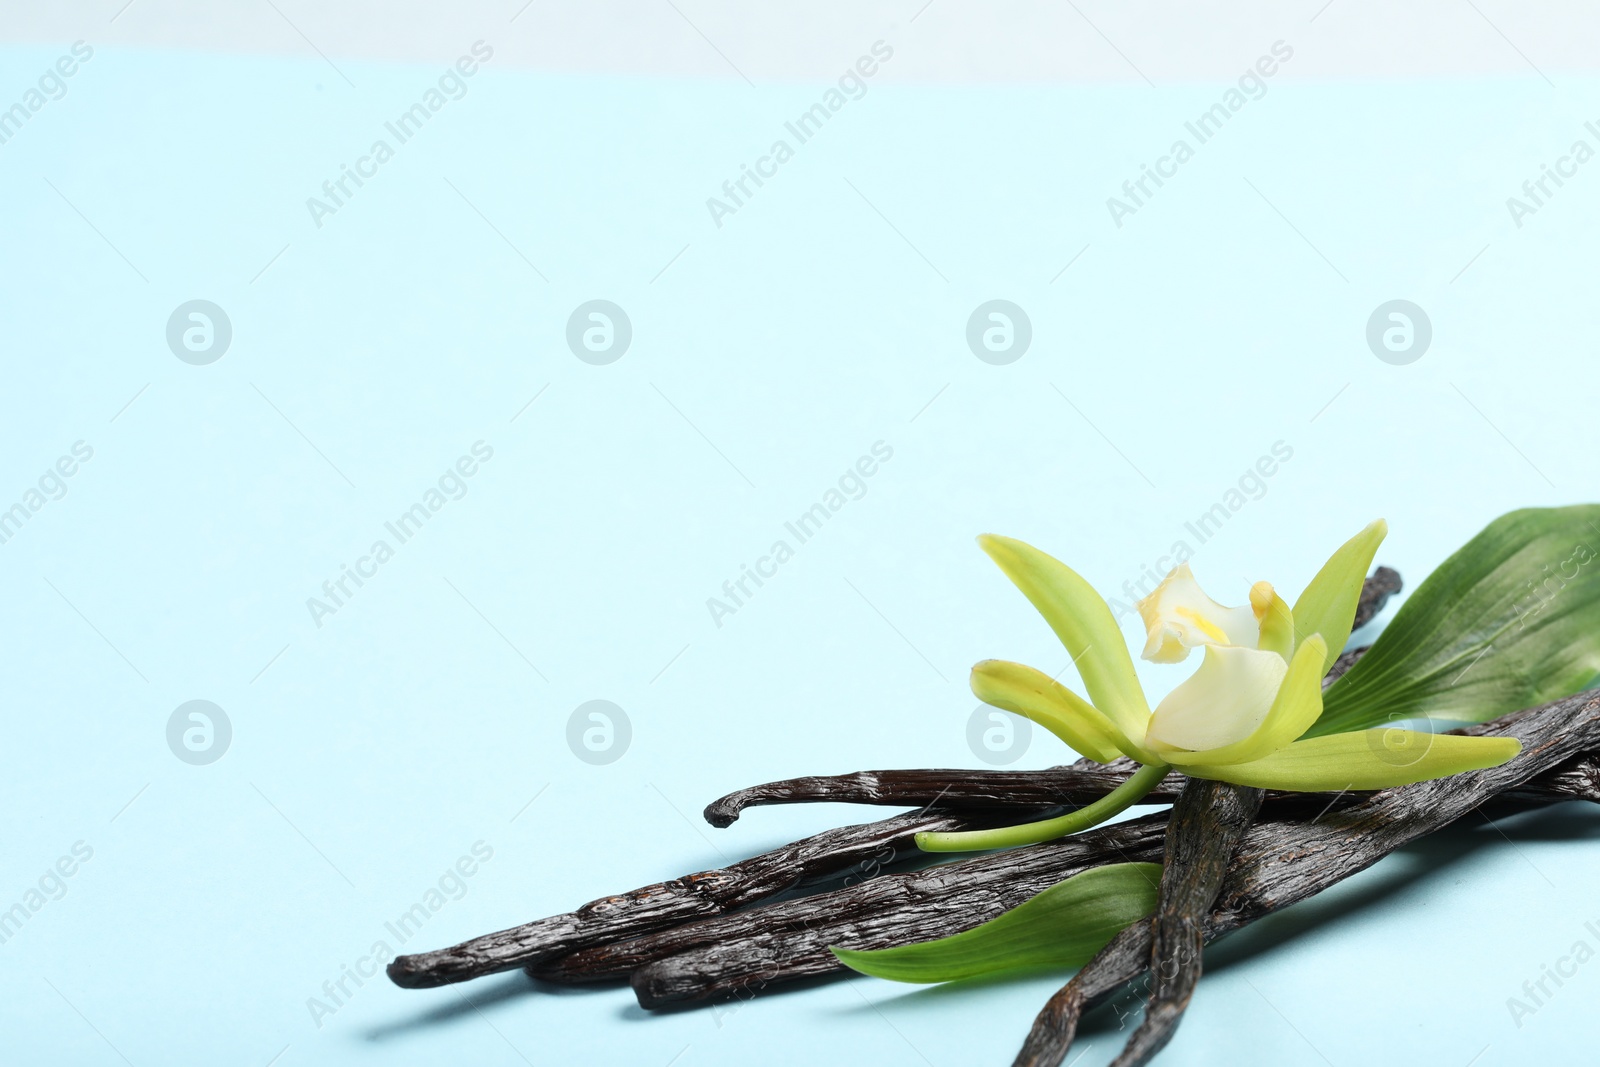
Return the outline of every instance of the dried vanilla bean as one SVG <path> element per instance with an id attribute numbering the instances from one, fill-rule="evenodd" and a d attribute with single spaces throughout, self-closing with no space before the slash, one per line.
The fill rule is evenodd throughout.
<path id="1" fill-rule="evenodd" d="M 1157 909 L 1148 922 L 1151 932 L 1148 965 L 1153 978 L 1145 1016 L 1111 1067 L 1143 1067 L 1168 1043 L 1190 1001 L 1202 971 L 1203 917 L 1209 913 L 1219 892 L 1235 847 L 1253 822 L 1263 803 L 1263 790 L 1192 778 L 1174 807 L 1165 837 L 1164 862 Z"/>
<path id="2" fill-rule="evenodd" d="M 1325 691 L 1332 683 L 1344 674 L 1370 649 L 1371 645 L 1365 645 L 1343 652 L 1336 660 L 1322 680 L 1322 687 Z"/>
<path id="3" fill-rule="evenodd" d="M 1439 829 L 1499 796 L 1531 798 L 1535 781 L 1556 780 L 1552 795 L 1561 799 L 1592 792 L 1599 773 L 1592 753 L 1600 747 L 1600 695 L 1582 693 L 1459 731 L 1478 736 L 1509 735 L 1522 740 L 1523 752 L 1506 764 L 1375 793 L 1310 822 L 1262 821 L 1251 828 L 1235 851 L 1216 904 L 1204 924 L 1204 941 L 1210 942 L 1264 916 L 1305 899 L 1371 866 L 1399 847 Z M 1077 974 L 1039 1013 L 1015 1065 L 1056 1067 L 1068 1052 L 1081 1013 L 1144 971 L 1149 961 L 1151 919 L 1130 926 Z"/>
<path id="4" fill-rule="evenodd" d="M 665 930 L 630 941 L 591 948 L 529 969 L 536 977 L 563 982 L 599 981 L 632 975 L 640 999 L 646 1006 L 736 992 L 775 981 L 842 969 L 826 946 L 847 942 L 853 947 L 877 947 L 940 936 L 979 924 L 1078 871 L 1109 862 L 1157 859 L 1166 816 L 1161 812 L 1038 845 L 998 852 L 911 872 L 883 875 L 847 888 L 767 905 Z"/>
<path id="5" fill-rule="evenodd" d="M 1557 768 L 1542 774 L 1526 784 L 1508 789 L 1497 796 L 1495 800 L 1515 803 L 1544 804 L 1566 800 L 1582 800 L 1600 803 L 1600 755 L 1586 754 Z"/>
<path id="6" fill-rule="evenodd" d="M 1146 920 L 1131 925 L 1116 936 L 1064 986 L 1053 995 L 1037 1015 L 1023 1046 L 1013 1062 L 1013 1067 L 1059 1067 L 1075 1038 L 1078 1023 L 1086 1010 L 1105 999 L 1142 973 L 1150 961 L 1151 924 Z"/>
<path id="7" fill-rule="evenodd" d="M 1400 574 L 1394 569 L 1380 565 L 1365 579 L 1351 627 L 1352 632 L 1363 626 L 1379 613 L 1391 597 L 1402 590 L 1403 584 Z"/>
<path id="8" fill-rule="evenodd" d="M 555 981 L 591 981 L 631 975 L 639 1000 L 647 1006 L 747 994 L 793 979 L 843 970 L 826 948 L 829 943 L 870 949 L 942 937 L 991 918 L 1019 899 L 1004 894 L 1005 906 L 995 905 L 1007 878 L 1028 878 L 1029 895 L 1091 864 L 1064 850 L 1070 842 L 1094 843 L 1098 834 L 1138 827 L 1139 843 L 1124 842 L 1118 854 L 1101 842 L 1099 863 L 1156 858 L 1165 815 L 1160 813 L 1057 841 L 964 860 L 906 874 L 885 874 L 856 886 L 698 922 L 557 959 L 530 969 L 536 976 Z M 1222 895 L 1241 925 L 1256 918 L 1246 907 L 1293 891 L 1299 900 L 1373 863 L 1393 848 L 1458 818 L 1437 819 L 1436 810 L 1469 811 L 1501 794 L 1525 802 L 1549 802 L 1598 795 L 1587 793 L 1598 775 L 1592 761 L 1583 771 L 1572 770 L 1600 750 L 1600 700 L 1572 698 L 1462 732 L 1514 734 L 1524 741 L 1525 751 L 1492 778 L 1483 770 L 1404 788 L 1348 796 L 1324 811 L 1286 805 L 1281 817 L 1268 801 L 1269 818 L 1252 826 L 1229 868 Z M 1275 856 L 1268 880 L 1229 897 L 1246 854 Z M 1353 811 L 1365 813 L 1349 844 L 1317 850 L 1307 843 L 1348 819 Z M 1375 839 L 1365 827 L 1389 820 L 1425 826 L 1402 840 Z M 1412 793 L 1456 797 L 1448 807 L 1418 812 Z M 1148 962 L 1148 939 L 1132 974 L 1142 973 Z M 1343 869 L 1349 856 L 1364 856 L 1360 868 Z M 1552 736 L 1564 730 L 1574 733 L 1570 740 Z"/>
<path id="9" fill-rule="evenodd" d="M 550 917 L 438 951 L 400 958 L 392 976 L 399 984 L 418 989 L 509 970 L 533 961 L 550 961 L 551 966 L 533 969 L 549 978 L 583 981 L 599 977 L 582 973 L 585 957 L 558 959 L 592 946 L 613 943 L 730 911 L 794 887 L 848 875 L 869 876 L 915 849 L 911 837 L 920 830 L 979 828 L 978 814 L 988 814 L 984 825 L 995 825 L 1018 818 L 1018 808 L 957 815 L 916 812 L 873 823 L 831 830 L 723 869 L 702 872 L 623 894 L 602 898 L 572 912 Z M 1500 798 L 1524 804 L 1544 804 L 1571 799 L 1600 801 L 1600 757 L 1583 757 L 1504 792 Z M 1320 797 L 1269 794 L 1265 811 L 1327 816 L 1341 807 Z M 809 898 L 819 923 L 837 906 L 849 911 L 848 889 L 843 901 L 829 893 Z M 952 932 L 935 922 L 925 932 L 907 924 L 906 942 Z M 1126 860 L 1108 842 L 1103 861 Z M 892 921 L 914 923 L 914 905 Z M 1165 818 L 1157 814 L 1142 821 L 1158 831 Z M 838 969 L 830 954 L 823 962 L 830 969 Z M 1342 798 L 1348 804 L 1358 803 L 1359 795 Z M 788 977 L 781 967 L 771 980 Z M 951 879 L 952 888 L 959 888 L 960 876 Z M 757 922 L 753 934 L 766 932 Z"/>
<path id="10" fill-rule="evenodd" d="M 871 877 L 885 865 L 912 852 L 915 832 L 996 825 L 1044 815 L 1041 804 L 1097 799 L 1125 778 L 1133 765 L 1080 763 L 1019 777 L 1014 773 L 908 771 L 794 780 L 734 793 L 708 810 L 708 816 L 732 821 L 745 804 L 765 802 L 781 784 L 794 799 L 870 799 L 874 802 L 935 804 L 939 807 L 820 834 L 750 860 L 593 902 L 580 909 L 443 950 L 395 960 L 390 975 L 401 985 L 430 986 L 523 966 L 542 977 L 578 982 L 631 974 L 642 1002 L 652 1006 L 749 992 L 788 978 L 840 970 L 827 944 L 879 947 L 936 937 L 977 924 L 1068 875 L 1103 862 L 1156 857 L 1167 816 L 1154 815 L 1053 842 L 917 871 Z M 1058 1009 L 1054 1033 L 1061 1048 L 1084 1007 L 1148 965 L 1149 926 L 1138 924 L 1123 933 L 1052 1002 Z M 1600 760 L 1580 756 L 1548 771 L 1541 755 L 1533 781 L 1507 781 L 1502 797 L 1523 803 L 1600 798 Z M 1252 842 L 1267 825 L 1286 838 L 1285 854 L 1293 856 L 1294 817 L 1316 802 L 1316 822 L 1329 824 L 1398 790 L 1367 798 L 1269 794 L 1266 809 L 1274 818 L 1252 830 Z M 1253 920 L 1249 907 L 1278 908 L 1271 894 L 1294 873 L 1292 857 L 1264 883 L 1227 898 L 1235 926 Z M 836 879 L 851 869 L 868 880 L 856 885 L 740 912 L 734 910 L 798 886 Z M 1285 891 L 1298 900 L 1352 871 Z M 1208 937 L 1225 931 L 1214 913 L 1205 926 Z M 1229 879 L 1240 878 L 1236 858 Z M 1364 598 L 1363 607 L 1388 595 Z M 1174 776 L 1162 793 L 1183 780 Z"/>
<path id="11" fill-rule="evenodd" d="M 1060 805 L 1075 808 L 1102 798 L 1127 779 L 1137 765 L 1123 758 L 1106 766 L 1085 759 L 1068 766 L 1036 771 L 977 771 L 965 769 L 877 770 L 829 776 L 809 776 L 766 783 L 732 792 L 705 807 L 705 819 L 714 826 L 724 827 L 733 823 L 744 809 L 757 805 L 828 802 L 901 806 L 924 805 L 942 809 L 983 808 L 1012 804 Z M 1185 778 L 1174 771 L 1150 796 L 1151 802 L 1176 800 Z"/>
<path id="12" fill-rule="evenodd" d="M 728 912 L 796 887 L 830 879 L 873 876 L 880 868 L 916 851 L 913 838 L 917 832 L 986 828 L 1016 820 L 1017 808 L 953 813 L 913 812 L 872 823 L 835 828 L 740 862 L 592 901 L 575 910 L 479 937 L 445 949 L 396 957 L 386 972 L 397 985 L 408 988 L 428 988 L 492 974 L 608 942 L 632 938 L 667 927 Z M 1034 808 L 1030 817 L 1046 818 L 1060 811 Z"/>

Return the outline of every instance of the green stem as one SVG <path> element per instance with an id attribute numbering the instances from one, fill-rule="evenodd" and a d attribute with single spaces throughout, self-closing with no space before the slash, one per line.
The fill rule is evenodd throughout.
<path id="1" fill-rule="evenodd" d="M 1052 819 L 986 830 L 961 832 L 925 832 L 916 834 L 915 843 L 921 850 L 929 852 L 960 852 L 1012 847 L 1040 843 L 1090 828 L 1120 813 L 1155 789 L 1167 774 L 1169 767 L 1158 762 L 1142 766 L 1123 783 L 1104 797 L 1077 810 Z"/>

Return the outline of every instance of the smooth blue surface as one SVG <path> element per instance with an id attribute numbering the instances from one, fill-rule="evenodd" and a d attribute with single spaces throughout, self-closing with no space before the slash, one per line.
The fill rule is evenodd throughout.
<path id="1" fill-rule="evenodd" d="M 1585 168 L 1519 229 L 1504 201 L 1585 133 L 1587 79 L 1270 87 L 1119 229 L 1104 204 L 1227 88 L 868 88 L 719 228 L 704 203 L 827 89 L 482 71 L 320 229 L 305 205 L 444 69 L 341 63 L 355 91 L 320 62 L 99 50 L 0 151 L 5 323 L 0 509 L 16 501 L 80 439 L 94 454 L 0 549 L 7 739 L 0 908 L 16 902 L 79 840 L 94 853 L 0 948 L 11 1062 L 242 1064 L 606 1062 L 687 1066 L 755 1062 L 1006 1063 L 1056 977 L 929 991 L 859 978 L 717 1009 L 647 1017 L 624 988 L 547 995 L 513 974 L 450 990 L 405 992 L 373 979 L 320 1020 L 308 1005 L 479 841 L 493 853 L 404 947 L 432 948 L 658 879 L 724 862 L 862 814 L 845 808 L 763 809 L 718 832 L 696 812 L 725 789 L 774 777 L 885 766 L 968 766 L 966 667 L 991 655 L 1060 670 L 1066 654 L 971 541 L 987 529 L 1025 538 L 1066 559 L 1110 595 L 1185 538 L 1202 582 L 1228 602 L 1261 577 L 1296 592 L 1336 544 L 1379 514 L 1393 529 L 1379 556 L 1414 583 L 1492 517 L 1512 507 L 1594 500 L 1594 245 L 1600 165 Z M 1573 807 L 1440 836 L 1221 948 L 1168 1059 L 1193 1064 L 1561 1062 L 1590 1049 L 1600 965 L 1586 966 L 1518 1028 L 1505 1004 L 1598 921 L 1591 813 Z M 737 613 L 714 624 L 706 604 L 880 440 L 894 455 Z M 320 628 L 306 604 L 481 440 L 494 456 Z M 1368 314 L 1390 298 L 1413 299 L 1432 317 L 1432 349 L 1407 367 L 1380 363 L 1363 339 Z M 173 308 L 196 297 L 219 303 L 233 322 L 232 348 L 209 367 L 180 363 L 163 338 Z M 971 309 L 998 296 L 1027 309 L 1033 347 L 1009 367 L 980 363 L 963 339 Z M 614 700 L 632 719 L 633 744 L 617 763 L 591 767 L 567 748 L 567 716 L 589 699 Z M 568 314 L 596 297 L 625 307 L 635 334 L 623 359 L 591 367 L 565 347 Z M 220 762 L 190 767 L 166 747 L 167 717 L 192 698 L 223 706 L 235 735 Z M 1184 529 L 1280 440 L 1294 454 L 1204 546 Z M 67 45 L 0 52 L 0 107 L 18 99 Z M 1120 1042 L 1110 1012 L 1087 1028 L 1085 1065 L 1107 1062 Z M 1040 732 L 1017 767 L 1059 763 L 1067 752 Z M 1186 673 L 1143 666 L 1156 695 Z"/>

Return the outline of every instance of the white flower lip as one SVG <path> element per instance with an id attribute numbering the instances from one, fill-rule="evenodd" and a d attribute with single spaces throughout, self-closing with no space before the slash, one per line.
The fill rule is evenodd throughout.
<path id="1" fill-rule="evenodd" d="M 1264 721 L 1287 674 L 1288 664 L 1275 652 L 1225 645 L 1208 645 L 1199 668 L 1160 702 L 1152 714 L 1146 736 L 1147 741 L 1196 752 L 1220 748 L 1250 736 Z"/>
<path id="2" fill-rule="evenodd" d="M 1192 648 L 1212 646 L 1239 646 L 1255 650 L 1259 640 L 1259 622 L 1255 611 L 1248 605 L 1235 608 L 1226 607 L 1211 599 L 1202 589 L 1186 563 L 1175 567 L 1150 595 L 1140 600 L 1136 606 L 1147 629 L 1148 639 L 1141 658 L 1158 663 L 1175 663 L 1184 660 Z"/>

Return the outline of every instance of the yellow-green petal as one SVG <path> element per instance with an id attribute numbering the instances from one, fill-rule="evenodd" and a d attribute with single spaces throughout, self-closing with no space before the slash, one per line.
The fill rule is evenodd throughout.
<path id="1" fill-rule="evenodd" d="M 1388 728 L 1329 735 L 1298 741 L 1263 759 L 1239 764 L 1185 767 L 1186 774 L 1248 786 L 1293 791 L 1367 790 L 1392 787 L 1500 765 L 1515 757 L 1522 748 L 1515 738 L 1457 736 Z"/>
<path id="2" fill-rule="evenodd" d="M 1232 744 L 1204 751 L 1192 752 L 1156 747 L 1157 756 L 1187 772 L 1192 767 L 1214 766 L 1258 761 L 1294 742 L 1313 725 L 1321 714 L 1322 702 L 1321 678 L 1326 646 L 1319 635 L 1312 635 L 1297 650 L 1274 700 L 1261 724 L 1247 737 Z"/>
<path id="3" fill-rule="evenodd" d="M 1003 660 L 984 660 L 972 667 L 970 682 L 972 692 L 985 703 L 1022 716 L 1048 729 L 1076 751 L 1101 763 L 1107 763 L 1123 753 L 1123 746 L 1133 747 L 1102 713 L 1069 689 L 1034 668 Z"/>
<path id="4" fill-rule="evenodd" d="M 1388 532 L 1385 520 L 1378 518 L 1334 552 L 1301 594 L 1292 608 L 1294 624 L 1299 641 L 1319 632 L 1328 644 L 1324 672 L 1333 665 L 1348 639 L 1362 587 L 1378 547 Z"/>
<path id="5" fill-rule="evenodd" d="M 1277 652 L 1286 661 L 1290 660 L 1295 649 L 1295 621 L 1290 607 L 1268 582 L 1260 581 L 1253 586 L 1250 593 L 1251 606 L 1255 617 L 1258 621 L 1259 635 L 1256 648 Z"/>
<path id="6" fill-rule="evenodd" d="M 1126 738 L 1143 739 L 1149 717 L 1149 708 L 1137 678 L 1127 646 L 1108 605 L 1085 579 L 1057 560 L 1021 541 L 996 535 L 982 535 L 978 543 L 1041 613 L 1071 655 L 1082 677 L 1091 704 L 1105 714 Z"/>

